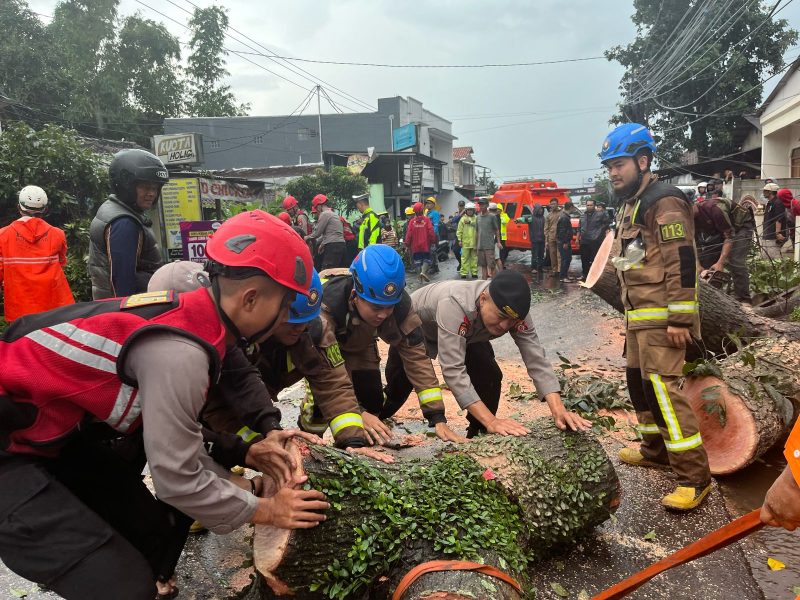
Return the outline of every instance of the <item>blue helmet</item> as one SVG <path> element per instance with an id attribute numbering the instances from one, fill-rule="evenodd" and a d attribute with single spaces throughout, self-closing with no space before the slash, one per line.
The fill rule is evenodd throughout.
<path id="1" fill-rule="evenodd" d="M 319 275 L 314 268 L 308 295 L 297 293 L 295 299 L 289 309 L 289 315 L 288 322 L 295 324 L 306 323 L 318 317 L 321 311 L 322 297 L 322 284 Z"/>
<path id="2" fill-rule="evenodd" d="M 609 160 L 620 157 L 635 157 L 638 152 L 644 148 L 648 148 L 655 154 L 657 147 L 652 135 L 646 126 L 636 123 L 626 123 L 615 128 L 604 140 L 601 151 L 599 155 L 603 163 Z"/>
<path id="3" fill-rule="evenodd" d="M 355 290 L 358 296 L 371 303 L 382 305 L 395 305 L 400 301 L 405 285 L 405 268 L 399 254 L 389 246 L 381 244 L 375 244 L 367 247 L 357 255 L 350 268 L 353 277 Z"/>

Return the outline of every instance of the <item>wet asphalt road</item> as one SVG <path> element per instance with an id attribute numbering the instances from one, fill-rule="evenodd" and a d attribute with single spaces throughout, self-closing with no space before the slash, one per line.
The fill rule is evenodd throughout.
<path id="1" fill-rule="evenodd" d="M 531 574 L 537 589 L 537 598 L 561 598 L 553 590 L 554 583 L 564 588 L 570 598 L 578 598 L 582 592 L 592 595 L 731 520 L 750 506 L 757 504 L 780 466 L 778 457 L 771 455 L 772 467 L 757 463 L 758 477 L 745 474 L 723 484 L 728 501 L 717 485 L 701 508 L 685 516 L 663 511 L 658 500 L 675 486 L 668 473 L 621 465 L 615 456 L 621 442 L 608 437 L 602 441 L 618 471 L 623 491 L 622 503 L 614 518 L 606 523 L 592 536 L 562 555 L 537 565 Z M 674 600 L 701 597 L 707 600 L 793 599 L 792 585 L 800 585 L 800 554 L 797 550 L 797 535 L 767 530 L 733 546 L 666 573 L 632 594 L 629 598 Z M 600 356 L 611 368 L 624 367 L 623 359 L 603 341 L 623 330 L 620 317 L 589 291 L 547 279 L 541 284 L 533 281 L 534 317 L 540 339 L 554 362 L 558 351 L 571 358 L 586 355 Z M 181 599 L 226 599 L 246 585 L 249 579 L 249 538 L 252 530 L 246 526 L 230 536 L 207 534 L 191 537 L 177 570 Z M 16 576 L 0 564 L 0 600 L 24 596 L 32 600 L 57 597 Z M 285 425 L 291 426 L 296 419 L 300 390 L 289 390 L 280 400 Z M 511 360 L 519 357 L 510 338 L 493 342 L 498 357 Z M 440 272 L 432 281 L 455 278 L 455 260 L 442 263 Z M 765 562 L 770 555 L 787 563 L 787 569 L 777 574 L 769 571 Z M 512 252 L 511 267 L 526 272 L 527 254 Z M 579 273 L 579 259 L 573 260 L 573 276 Z M 409 287 L 416 288 L 420 285 L 412 275 Z M 647 542 L 643 536 L 655 531 L 655 538 Z"/>

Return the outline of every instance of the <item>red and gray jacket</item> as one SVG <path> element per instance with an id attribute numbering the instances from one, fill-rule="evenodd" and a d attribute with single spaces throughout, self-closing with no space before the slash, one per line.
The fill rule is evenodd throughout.
<path id="1" fill-rule="evenodd" d="M 188 293 L 160 292 L 140 294 L 128 297 L 73 305 L 17 319 L 0 339 L 0 453 L 0 457 L 15 454 L 57 455 L 63 443 L 87 419 L 101 420 L 124 435 L 141 426 L 141 407 L 137 393 L 137 382 L 125 375 L 125 358 L 131 346 L 143 333 L 156 330 L 175 332 L 199 343 L 209 354 L 211 364 L 210 381 L 216 382 L 225 352 L 225 332 L 214 304 L 205 288 Z"/>

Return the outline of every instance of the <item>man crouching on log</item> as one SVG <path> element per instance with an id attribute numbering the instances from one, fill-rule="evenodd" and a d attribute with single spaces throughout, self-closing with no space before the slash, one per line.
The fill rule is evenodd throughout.
<path id="1" fill-rule="evenodd" d="M 621 460 L 632 465 L 652 467 L 671 467 L 679 479 L 676 489 L 662 499 L 662 504 L 669 509 L 687 511 L 696 508 L 710 491 L 710 469 L 695 415 L 679 384 L 687 346 L 700 332 L 693 214 L 691 204 L 679 189 L 659 181 L 649 170 L 657 146 L 646 126 L 628 122 L 610 133 L 604 141 L 600 157 L 608 172 L 616 197 L 624 201 L 617 233 L 621 238 L 621 256 L 612 260 L 618 271 L 626 320 L 626 373 L 629 392 L 636 411 L 642 440 L 641 449 L 623 448 L 619 454 Z"/>
<path id="2" fill-rule="evenodd" d="M 428 355 L 438 357 L 444 378 L 460 407 L 468 411 L 468 439 L 482 432 L 518 436 L 529 434 L 529 430 L 515 420 L 496 418 L 501 392 L 502 371 L 496 362 L 490 341 L 509 333 L 516 344 L 540 398 L 547 403 L 559 429 L 585 430 L 591 427 L 591 423 L 574 412 L 567 411 L 561 400 L 559 383 L 538 339 L 529 310 L 531 298 L 529 285 L 522 275 L 514 271 L 502 271 L 490 281 L 449 281 L 432 284 L 416 290 L 411 296 L 413 307 L 421 319 Z M 397 399 L 394 410 L 399 409 L 411 390 L 410 383 L 399 374 L 395 376 L 397 359 L 390 352 L 387 362 L 387 396 Z"/>
<path id="3" fill-rule="evenodd" d="M 241 213 L 222 224 L 207 245 L 211 286 L 184 294 L 163 292 L 78 304 L 16 320 L 0 340 L 0 558 L 11 570 L 70 599 L 152 600 L 156 594 L 156 578 L 167 540 L 149 532 L 166 515 L 159 500 L 224 534 L 250 521 L 285 528 L 311 528 L 323 520 L 328 504 L 319 491 L 295 489 L 306 480 L 298 476 L 270 497 L 256 497 L 251 483 L 215 465 L 204 449 L 199 413 L 229 348 L 263 341 L 283 318 L 295 293 L 308 294 L 313 264 L 307 246 L 287 225 L 259 210 Z M 133 435 L 140 427 L 158 501 L 144 486 L 139 468 L 96 469 L 91 457 L 79 451 L 87 427 L 107 425 L 113 435 Z"/>

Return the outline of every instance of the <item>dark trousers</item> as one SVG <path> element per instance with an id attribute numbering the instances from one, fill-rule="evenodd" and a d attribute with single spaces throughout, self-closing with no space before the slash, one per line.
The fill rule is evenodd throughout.
<path id="1" fill-rule="evenodd" d="M 544 241 L 537 242 L 533 240 L 531 251 L 531 269 L 539 271 L 543 270 L 544 266 L 544 261 L 545 245 Z"/>
<path id="2" fill-rule="evenodd" d="M 91 442 L 76 437 L 53 461 L 32 457 L 17 457 L 0 461 L 0 558 L 13 571 L 21 576 L 46 586 L 67 599 L 99 599 L 153 600 L 156 577 L 170 578 L 186 539 L 191 519 L 153 497 L 141 478 L 142 455 L 134 448 L 128 457 L 110 444 Z"/>
<path id="3" fill-rule="evenodd" d="M 747 266 L 747 258 L 753 243 L 753 230 L 749 228 L 743 228 L 734 234 L 732 247 L 728 259 L 728 269 L 731 273 L 735 296 L 739 300 L 751 300 L 749 272 Z"/>
<path id="4" fill-rule="evenodd" d="M 503 374 L 496 362 L 494 352 L 490 341 L 468 344 L 465 355 L 465 366 L 473 386 L 481 399 L 492 414 L 496 414 L 499 404 Z M 385 390 L 386 399 L 379 416 L 384 418 L 394 415 L 403 405 L 413 390 L 413 386 L 407 377 L 398 351 L 391 347 L 386 364 L 386 374 L 387 384 Z M 471 437 L 486 430 L 473 416 L 468 414 L 469 425 L 466 436 Z M 374 412 L 368 408 L 368 412 Z"/>
<path id="5" fill-rule="evenodd" d="M 585 279 L 588 275 L 597 254 L 601 241 L 599 240 L 595 240 L 581 239 L 581 245 L 580 247 L 581 255 L 582 273 Z"/>
<path id="6" fill-rule="evenodd" d="M 321 270 L 349 266 L 349 263 L 345 266 L 344 259 L 346 248 L 345 242 L 333 242 L 325 245 L 322 250 L 322 257 L 320 262 Z"/>
<path id="7" fill-rule="evenodd" d="M 558 242 L 560 270 L 560 278 L 563 279 L 567 278 L 572 257 L 572 250 L 569 242 Z"/>
<path id="8" fill-rule="evenodd" d="M 452 251 L 457 260 L 457 271 L 460 271 L 461 267 L 461 246 L 458 242 L 454 242 L 452 246 Z"/>
<path id="9" fill-rule="evenodd" d="M 510 252 L 510 251 L 507 247 L 506 239 L 501 241 L 500 259 L 504 265 L 507 259 Z"/>

